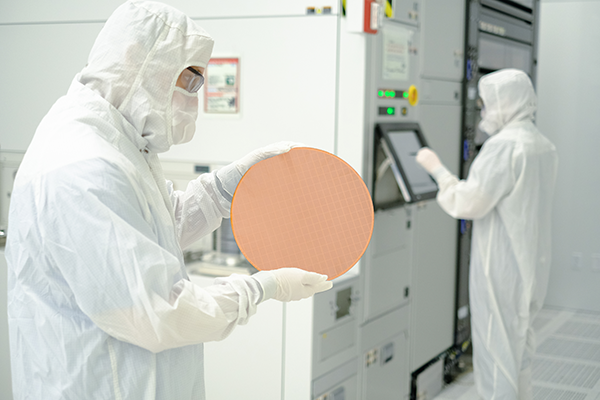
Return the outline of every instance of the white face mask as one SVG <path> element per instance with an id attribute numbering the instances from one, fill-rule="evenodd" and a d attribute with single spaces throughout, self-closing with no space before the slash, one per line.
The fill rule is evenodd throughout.
<path id="1" fill-rule="evenodd" d="M 487 118 L 486 119 L 486 114 L 485 110 L 481 110 L 481 120 L 478 126 L 481 131 L 490 136 L 494 135 L 494 134 L 498 133 L 499 129 L 498 125 L 493 119 Z"/>
<path id="2" fill-rule="evenodd" d="M 480 113 L 480 120 L 478 126 L 479 130 L 484 133 L 486 134 L 488 133 L 484 131 L 486 127 L 484 123 L 485 117 L 485 108 L 482 107 Z"/>
<path id="3" fill-rule="evenodd" d="M 188 142 L 192 139 L 195 132 L 195 123 L 198 116 L 198 98 L 197 93 L 191 93 L 179 87 L 175 87 L 174 89 L 172 101 L 172 134 L 173 144 L 179 144 Z"/>

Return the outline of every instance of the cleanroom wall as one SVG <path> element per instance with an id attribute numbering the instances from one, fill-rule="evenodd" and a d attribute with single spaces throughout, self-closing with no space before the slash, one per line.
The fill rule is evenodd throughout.
<path id="1" fill-rule="evenodd" d="M 559 163 L 552 221 L 552 265 L 546 300 L 547 305 L 595 311 L 600 311 L 600 213 L 598 209 L 600 202 L 600 117 L 598 106 L 600 102 L 600 76 L 597 69 L 600 64 L 600 52 L 597 47 L 600 40 L 600 1 L 541 0 L 541 13 L 538 82 L 538 127 L 556 146 L 559 156 Z"/>

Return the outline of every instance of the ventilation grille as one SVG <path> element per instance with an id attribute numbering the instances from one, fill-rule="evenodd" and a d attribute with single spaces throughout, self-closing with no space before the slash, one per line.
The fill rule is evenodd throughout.
<path id="1" fill-rule="evenodd" d="M 591 396 L 587 394 L 568 390 L 546 388 L 534 386 L 533 391 L 533 400 L 538 400 L 596 400 L 595 395 Z"/>
<path id="2" fill-rule="evenodd" d="M 600 343 L 590 343 L 554 337 L 550 337 L 539 346 L 537 353 L 540 355 L 547 355 L 570 359 L 590 361 L 600 363 Z"/>
<path id="3" fill-rule="evenodd" d="M 533 325 L 537 333 L 545 328 L 549 330 L 547 339 L 539 344 L 532 366 L 534 400 L 600 400 L 600 315 L 555 311 L 554 317 L 544 309 Z M 550 323 L 560 317 L 566 322 L 553 327 Z"/>
<path id="4" fill-rule="evenodd" d="M 533 381 L 553 383 L 581 388 L 592 389 L 595 387 L 600 379 L 600 367 L 576 363 L 546 359 L 536 359 L 533 364 Z"/>

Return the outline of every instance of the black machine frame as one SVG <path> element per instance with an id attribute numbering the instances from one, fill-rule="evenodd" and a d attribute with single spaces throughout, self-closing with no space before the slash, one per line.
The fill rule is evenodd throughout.
<path id="1" fill-rule="evenodd" d="M 413 189 L 409 182 L 408 177 L 393 146 L 390 134 L 399 131 L 411 131 L 415 133 L 421 147 L 427 147 L 427 142 L 418 123 L 378 123 L 375 128 L 375 149 L 380 148 L 392 162 L 390 167 L 403 197 L 396 202 L 383 205 L 375 208 L 386 208 L 407 203 L 413 203 L 435 198 L 438 192 L 437 185 L 434 179 L 430 177 L 431 181 L 435 185 L 436 190 L 423 193 L 416 193 Z M 374 177 L 374 183 L 377 178 Z M 377 171 L 377 167 L 373 170 Z"/>

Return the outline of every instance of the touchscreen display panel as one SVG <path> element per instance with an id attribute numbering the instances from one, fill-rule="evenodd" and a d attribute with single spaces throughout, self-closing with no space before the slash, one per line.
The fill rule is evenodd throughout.
<path id="1" fill-rule="evenodd" d="M 398 158 L 412 191 L 416 195 L 432 192 L 437 190 L 437 186 L 433 180 L 428 174 L 416 161 L 416 152 L 422 147 L 417 134 L 415 131 L 390 131 L 388 134 L 393 150 Z"/>

